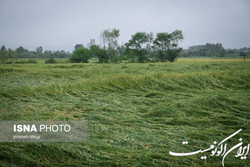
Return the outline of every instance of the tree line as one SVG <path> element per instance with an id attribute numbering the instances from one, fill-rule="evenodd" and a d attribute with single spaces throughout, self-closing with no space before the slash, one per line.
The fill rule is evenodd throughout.
<path id="1" fill-rule="evenodd" d="M 97 45 L 94 39 L 90 39 L 90 41 L 85 47 L 81 44 L 76 44 L 74 50 L 72 54 L 68 52 L 63 51 L 56 51 L 54 52 L 46 50 L 44 52 L 41 46 L 36 48 L 36 51 L 30 51 L 26 49 L 21 46 L 14 50 L 10 49 L 6 49 L 6 47 L 2 45 L 0 52 L 1 62 L 5 61 L 8 62 L 14 59 L 21 58 L 50 58 L 51 62 L 55 62 L 51 58 L 64 58 L 68 57 L 71 63 L 76 63 L 80 62 L 87 63 L 90 58 L 98 58 L 99 63 L 118 63 L 122 61 L 138 62 L 142 63 L 146 62 L 159 61 L 163 62 L 168 61 L 172 62 L 176 60 L 177 56 L 179 56 L 182 50 L 178 43 L 183 40 L 182 30 L 176 30 L 171 33 L 164 32 L 162 33 L 157 33 L 155 39 L 153 33 L 139 32 L 135 33 L 128 42 L 121 46 L 117 43 L 120 36 L 120 30 L 115 28 L 113 29 L 107 29 L 100 33 L 100 37 L 103 44 Z"/>
<path id="2" fill-rule="evenodd" d="M 0 62 L 3 63 L 11 63 L 11 61 L 16 60 L 19 58 L 68 58 L 72 56 L 73 55 L 69 52 L 65 52 L 64 50 L 58 51 L 53 51 L 47 50 L 43 51 L 43 47 L 41 46 L 37 47 L 36 50 L 37 51 L 30 51 L 21 46 L 14 50 L 13 50 L 10 48 L 8 49 L 3 45 L 0 50 Z M 34 62 L 36 61 L 32 61 L 30 62 Z"/>
<path id="3" fill-rule="evenodd" d="M 99 59 L 99 63 L 117 63 L 122 61 L 139 62 L 141 63 L 153 61 L 161 61 L 163 62 L 168 61 L 172 62 L 176 60 L 177 56 L 179 56 L 182 50 L 177 44 L 183 39 L 182 30 L 176 30 L 171 33 L 157 33 L 154 39 L 153 33 L 139 32 L 135 33 L 128 42 L 121 46 L 118 45 L 118 39 L 120 35 L 119 29 L 108 29 L 101 32 L 100 38 L 101 36 L 102 45 L 96 45 L 95 40 L 91 39 L 87 47 L 82 46 L 84 45 L 78 44 L 76 45 L 74 50 L 70 59 L 71 62 L 80 62 L 87 63 L 90 58 L 95 57 Z"/>
<path id="4" fill-rule="evenodd" d="M 96 44 L 95 39 L 90 39 L 90 41 L 85 47 L 81 44 L 76 44 L 72 53 L 63 51 L 65 50 L 57 51 L 44 50 L 41 46 L 37 47 L 35 51 L 30 51 L 26 49 L 21 46 L 14 50 L 8 49 L 3 45 L 0 51 L 0 60 L 2 63 L 6 63 L 10 62 L 19 58 L 50 58 L 45 63 L 57 63 L 53 58 L 69 58 L 69 61 L 73 63 L 88 63 L 90 58 L 97 58 L 100 63 L 118 63 L 122 61 L 134 62 L 138 62 L 142 63 L 147 62 L 167 62 L 165 61 L 174 62 L 178 56 L 185 57 L 222 57 L 230 55 L 232 56 L 241 55 L 246 56 L 246 53 L 249 53 L 250 48 L 234 49 L 225 49 L 220 42 L 215 44 L 209 43 L 202 45 L 192 46 L 185 50 L 184 50 L 178 45 L 184 38 L 181 30 L 176 30 L 170 33 L 166 32 L 162 32 L 158 33 L 154 36 L 153 32 L 148 33 L 144 32 L 138 32 L 131 36 L 131 39 L 127 43 L 120 45 L 118 44 L 118 40 L 120 36 L 120 30 L 115 28 L 113 29 L 106 29 L 100 33 L 101 44 L 99 45 Z M 33 61 L 30 61 L 31 64 Z"/>
<path id="5" fill-rule="evenodd" d="M 200 45 L 192 46 L 187 49 L 182 51 L 181 56 L 182 57 L 226 57 L 245 56 L 250 53 L 250 46 L 249 48 L 245 47 L 238 49 L 224 49 L 223 45 L 220 43 L 212 44 L 214 43 L 208 43 L 204 45 Z"/>

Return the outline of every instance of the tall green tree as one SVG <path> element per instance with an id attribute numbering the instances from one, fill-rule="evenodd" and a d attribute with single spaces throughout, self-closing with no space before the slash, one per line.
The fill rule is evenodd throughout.
<path id="1" fill-rule="evenodd" d="M 127 51 L 130 54 L 132 54 L 136 56 L 138 60 L 138 62 L 140 62 L 142 63 L 147 61 L 147 55 L 150 48 L 150 42 L 151 42 L 153 38 L 153 34 L 148 34 L 145 32 L 137 32 L 136 34 L 132 35 L 132 36 L 128 43 L 125 44 Z"/>
<path id="2" fill-rule="evenodd" d="M 171 33 L 170 34 L 166 32 L 164 33 L 157 33 L 156 39 L 153 42 L 155 47 L 154 47 L 157 51 L 158 52 L 158 56 L 162 62 L 167 61 L 168 61 L 172 62 L 176 60 L 177 56 L 181 53 L 182 50 L 183 49 L 178 46 L 178 43 L 184 39 L 183 35 L 181 30 L 176 30 Z"/>
<path id="3" fill-rule="evenodd" d="M 117 56 L 119 56 L 118 45 L 118 39 L 120 35 L 120 31 L 121 30 L 113 28 L 115 29 L 110 29 L 104 30 L 101 34 L 101 38 L 103 42 L 103 48 L 107 50 L 108 56 L 108 63 L 113 62 L 117 63 L 119 61 L 119 57 Z"/>
<path id="4" fill-rule="evenodd" d="M 81 44 L 76 44 L 74 48 L 75 48 L 75 50 L 78 48 L 80 48 L 84 46 Z"/>

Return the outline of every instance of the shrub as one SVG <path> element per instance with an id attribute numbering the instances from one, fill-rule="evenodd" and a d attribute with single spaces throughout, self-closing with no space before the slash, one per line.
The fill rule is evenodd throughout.
<path id="1" fill-rule="evenodd" d="M 101 47 L 97 45 L 94 45 L 90 46 L 90 51 L 93 56 L 98 57 L 99 61 L 99 63 L 108 63 L 110 58 L 109 57 L 109 56 L 106 50 L 101 48 L 99 48 Z"/>
<path id="2" fill-rule="evenodd" d="M 58 62 L 55 60 L 56 59 L 51 58 L 45 61 L 46 64 L 54 64 Z"/>
<path id="3" fill-rule="evenodd" d="M 70 62 L 75 63 L 82 63 L 80 62 L 84 63 L 88 63 L 88 61 L 90 57 L 90 52 L 88 48 L 80 47 L 76 49 L 75 49 L 72 55 L 72 58 L 70 58 Z"/>

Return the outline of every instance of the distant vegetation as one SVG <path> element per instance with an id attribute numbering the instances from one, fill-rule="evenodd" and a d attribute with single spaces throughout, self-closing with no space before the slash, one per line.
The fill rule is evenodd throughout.
<path id="1" fill-rule="evenodd" d="M 146 62 L 155 61 L 153 62 L 160 61 L 164 62 L 167 61 L 174 62 L 180 54 L 182 50 L 177 44 L 183 39 L 182 31 L 176 30 L 171 33 L 157 33 L 155 40 L 153 37 L 153 33 L 139 32 L 135 33 L 128 42 L 121 46 L 118 45 L 118 39 L 120 35 L 120 31 L 117 29 L 106 29 L 101 34 L 101 39 L 104 46 L 96 45 L 95 40 L 91 39 L 87 47 L 82 46 L 84 45 L 78 44 L 76 45 L 71 58 L 70 57 L 70 61 L 75 63 L 78 62 L 88 63 L 88 60 L 93 57 L 97 57 L 99 59 L 99 63 L 118 63 L 124 60 L 134 62 L 138 62 L 142 63 Z"/>
<path id="2" fill-rule="evenodd" d="M 0 54 L 0 62 L 3 63 L 10 63 L 15 62 L 20 58 L 67 58 L 71 57 L 71 53 L 69 52 L 65 52 L 64 50 L 58 51 L 49 51 L 47 50 L 43 51 L 43 47 L 40 46 L 36 48 L 36 51 L 29 51 L 29 50 L 24 48 L 21 46 L 16 49 L 17 50 L 7 49 L 4 45 L 1 47 Z"/>
<path id="3" fill-rule="evenodd" d="M 226 52 L 223 46 L 219 43 L 215 44 L 208 43 L 205 45 L 191 46 L 191 47 L 183 52 L 183 56 L 186 57 L 224 57 L 226 53 Z"/>
<path id="4" fill-rule="evenodd" d="M 67 52 L 63 50 L 59 51 L 55 51 L 45 50 L 44 52 L 42 46 L 37 47 L 35 51 L 30 51 L 21 46 L 14 50 L 8 49 L 3 45 L 0 51 L 0 63 L 10 64 L 13 63 L 37 63 L 34 61 L 19 61 L 18 58 L 50 58 L 44 63 L 57 63 L 53 58 L 69 58 L 69 62 L 74 63 L 88 63 L 90 58 L 98 58 L 99 63 L 119 63 L 123 61 L 130 62 L 138 62 L 142 63 L 149 62 L 175 62 L 178 56 L 183 57 L 228 57 L 243 56 L 244 58 L 250 54 L 250 46 L 248 49 L 247 47 L 239 49 L 225 49 L 221 43 L 208 43 L 205 45 L 192 46 L 184 50 L 178 45 L 184 38 L 181 30 L 176 30 L 171 33 L 163 32 L 157 33 L 155 38 L 153 33 L 139 32 L 135 33 L 128 42 L 119 46 L 118 41 L 120 34 L 120 29 L 113 29 L 108 29 L 101 32 L 100 37 L 102 44 L 98 46 L 95 42 L 95 39 L 91 39 L 87 46 L 83 46 L 82 44 L 76 44 L 73 53 Z"/>
<path id="5" fill-rule="evenodd" d="M 120 29 L 108 29 L 101 32 L 100 37 L 103 45 L 97 45 L 94 39 L 91 39 L 89 44 L 86 47 L 81 44 L 76 44 L 73 53 L 67 52 L 63 50 L 54 52 L 47 50 L 43 51 L 43 48 L 40 46 L 36 48 L 36 51 L 30 51 L 26 49 L 21 46 L 15 50 L 9 49 L 7 50 L 5 46 L 3 45 L 0 52 L 1 63 L 10 63 L 14 62 L 19 58 L 50 58 L 50 60 L 45 62 L 47 63 L 51 62 L 51 58 L 69 58 L 71 63 L 88 63 L 90 58 L 98 58 L 100 63 L 118 63 L 122 61 L 138 62 L 142 63 L 147 62 L 155 62 L 160 61 L 165 62 L 167 61 L 174 62 L 180 54 L 183 49 L 178 46 L 179 42 L 183 39 L 182 30 L 176 30 L 171 33 L 164 32 L 162 33 L 157 33 L 155 39 L 153 33 L 139 32 L 135 33 L 128 42 L 121 46 L 119 46 L 118 41 L 120 34 Z"/>
<path id="6" fill-rule="evenodd" d="M 224 48 L 221 43 L 211 44 L 213 43 L 208 43 L 205 45 L 200 45 L 192 46 L 182 52 L 181 56 L 184 57 L 227 57 L 244 56 L 245 53 L 245 56 L 250 53 L 250 47 L 246 47 L 238 49 L 224 49 Z"/>

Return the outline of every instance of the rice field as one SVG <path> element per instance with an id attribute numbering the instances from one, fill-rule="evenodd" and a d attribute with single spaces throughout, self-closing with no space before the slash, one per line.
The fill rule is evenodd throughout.
<path id="1" fill-rule="evenodd" d="M 0 166 L 24 167 L 29 166 L 153 166 L 188 166 L 205 166 L 209 167 L 222 166 L 222 156 L 211 156 L 207 153 L 180 157 L 170 155 L 168 151 L 179 152 L 191 152 L 201 149 L 206 149 L 215 141 L 220 141 L 240 129 L 243 129 L 237 136 L 228 141 L 228 146 L 233 146 L 239 142 L 240 136 L 246 146 L 250 140 L 250 131 L 249 127 L 250 115 L 250 60 L 234 59 L 211 59 L 207 58 L 197 59 L 180 59 L 173 63 L 140 63 L 100 64 L 93 62 L 86 64 L 77 64 L 67 63 L 66 59 L 57 64 L 45 64 L 43 60 L 39 60 L 38 64 L 0 64 L 0 120 L 30 120 L 34 121 L 61 120 L 86 120 L 88 124 L 88 141 L 80 143 L 0 143 Z M 235 157 L 237 150 L 233 150 L 225 159 L 225 166 L 249 166 L 249 156 L 245 161 Z M 208 159 L 202 160 L 202 155 L 206 155 Z M 182 141 L 188 141 L 188 145 L 183 145 Z"/>

